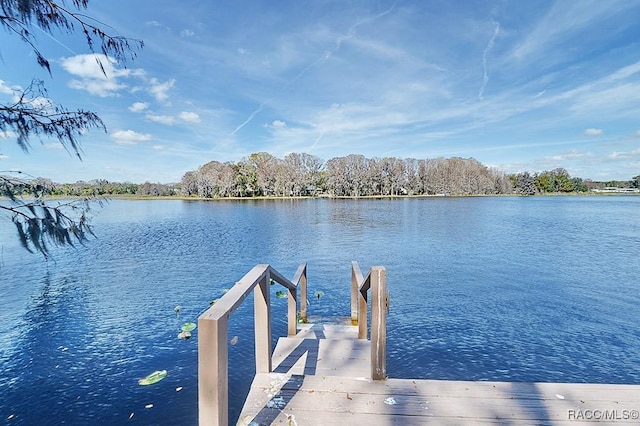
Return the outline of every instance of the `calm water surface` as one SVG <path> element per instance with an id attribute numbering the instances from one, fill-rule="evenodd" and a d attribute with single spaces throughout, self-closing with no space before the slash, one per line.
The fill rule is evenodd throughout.
<path id="1" fill-rule="evenodd" d="M 197 329 L 190 341 L 176 339 L 182 322 L 195 321 L 208 305 L 257 263 L 269 263 L 287 276 L 292 276 L 299 263 L 307 260 L 310 292 L 323 291 L 323 298 L 310 300 L 310 315 L 349 315 L 350 260 L 358 260 L 363 270 L 374 265 L 386 265 L 392 298 L 388 326 L 388 372 L 391 377 L 473 380 L 640 383 L 640 291 L 640 197 L 441 198 L 382 200 L 299 200 L 224 202 L 149 201 L 111 201 L 94 219 L 98 238 L 78 249 L 57 249 L 49 262 L 21 250 L 7 221 L 0 222 L 0 262 L 2 305 L 0 321 L 0 420 L 9 424 L 197 424 Z M 236 418 L 253 375 L 252 304 L 249 300 L 232 317 L 229 335 L 238 337 L 238 343 L 230 348 L 231 419 Z M 274 335 L 286 335 L 286 300 L 273 298 Z M 138 379 L 161 368 L 168 370 L 167 378 L 153 386 L 138 386 Z M 182 308 L 179 317 L 173 309 L 179 304 Z"/>

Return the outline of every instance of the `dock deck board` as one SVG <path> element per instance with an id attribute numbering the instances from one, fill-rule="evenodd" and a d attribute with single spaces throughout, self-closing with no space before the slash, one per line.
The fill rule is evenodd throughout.
<path id="1" fill-rule="evenodd" d="M 369 424 L 373 425 L 466 424 L 591 424 L 596 421 L 639 424 L 638 411 L 640 407 L 640 386 L 633 385 L 556 383 L 528 383 L 455 381 L 400 379 L 391 378 L 383 381 L 370 380 L 370 341 L 357 339 L 357 327 L 325 325 L 302 325 L 296 337 L 280 339 L 273 354 L 274 372 L 256 375 L 238 422 L 243 425 L 272 424 L 323 425 Z"/>

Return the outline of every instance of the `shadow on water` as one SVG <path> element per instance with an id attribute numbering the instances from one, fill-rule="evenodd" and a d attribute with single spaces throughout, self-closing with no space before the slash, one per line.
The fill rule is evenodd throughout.
<path id="1" fill-rule="evenodd" d="M 159 328 L 166 328 L 166 333 L 157 334 L 146 320 L 130 321 L 127 308 L 115 294 L 104 296 L 80 274 L 58 274 L 48 270 L 38 285 L 39 290 L 30 298 L 21 322 L 26 325 L 13 345 L 16 353 L 3 366 L 3 377 L 10 377 L 0 389 L 0 413 L 13 424 L 28 425 L 84 425 L 93 423 L 114 424 L 136 421 L 146 424 L 175 424 L 175 418 L 190 425 L 197 423 L 197 338 L 190 341 L 179 341 L 173 328 L 164 326 L 167 321 L 160 322 Z M 165 368 L 170 371 L 167 378 L 152 386 L 140 386 L 137 381 L 154 370 Z M 163 316 L 172 317 L 175 323 L 175 313 L 169 312 Z"/>
<path id="2" fill-rule="evenodd" d="M 16 421 L 26 424 L 55 424 L 62 418 L 77 419 L 82 418 L 82 407 L 91 403 L 91 393 L 79 372 L 83 369 L 82 354 L 90 328 L 89 322 L 90 316 L 85 308 L 86 290 L 72 277 L 66 276 L 55 279 L 48 270 L 39 284 L 42 289 L 30 300 L 30 306 L 24 317 L 25 328 L 20 335 L 17 345 L 20 349 L 6 366 L 6 374 L 16 376 L 16 382 L 3 392 L 4 408 L 15 416 Z"/>

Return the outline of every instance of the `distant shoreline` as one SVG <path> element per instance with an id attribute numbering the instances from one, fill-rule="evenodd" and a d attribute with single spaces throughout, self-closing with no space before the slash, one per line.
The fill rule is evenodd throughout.
<path id="1" fill-rule="evenodd" d="M 441 195 L 437 194 L 429 195 L 385 195 L 349 196 L 291 196 L 287 197 L 271 196 L 239 197 L 216 197 L 212 198 L 185 196 L 181 195 L 167 196 L 160 196 L 125 194 L 86 196 L 64 196 L 58 195 L 46 196 L 44 200 L 79 200 L 86 199 L 89 201 L 102 200 L 107 202 L 110 200 L 124 200 L 139 201 L 152 200 L 165 201 L 169 200 L 190 201 L 274 201 L 317 199 L 348 200 L 403 199 L 418 199 L 423 198 L 427 199 L 452 198 L 489 198 L 520 197 L 525 198 L 534 197 L 597 197 L 620 196 L 640 196 L 640 192 L 573 192 L 571 193 L 548 193 L 531 195 L 513 194 L 484 194 L 462 195 Z M 1 201 L 10 200 L 5 196 L 0 196 Z M 33 199 L 26 196 L 25 199 Z"/>
<path id="2" fill-rule="evenodd" d="M 295 196 L 285 197 L 267 196 L 245 197 L 215 197 L 211 198 L 199 197 L 189 197 L 180 195 L 172 196 L 125 195 L 124 194 L 107 196 L 103 197 L 108 200 L 171 200 L 194 201 L 238 201 L 261 200 L 293 200 L 316 199 L 334 199 L 357 200 L 389 199 L 426 198 L 484 198 L 495 197 L 499 198 L 510 197 L 562 197 L 619 196 L 640 196 L 640 192 L 626 192 L 622 193 L 608 192 L 590 192 L 586 193 L 578 192 L 572 193 L 550 193 L 531 195 L 530 196 L 517 194 L 486 194 L 464 195 L 372 195 L 355 197 L 353 196 Z M 68 197 L 54 197 L 57 198 L 70 198 Z"/>

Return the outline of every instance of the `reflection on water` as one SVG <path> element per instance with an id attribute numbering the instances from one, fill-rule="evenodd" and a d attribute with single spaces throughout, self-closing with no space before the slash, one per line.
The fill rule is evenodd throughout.
<path id="1" fill-rule="evenodd" d="M 393 306 L 388 319 L 388 373 L 394 377 L 481 380 L 640 383 L 640 334 L 635 323 L 640 311 L 637 278 L 640 274 L 640 197 L 448 198 L 430 199 L 368 200 L 294 200 L 233 202 L 111 201 L 96 219 L 97 238 L 84 247 L 57 250 L 54 263 L 27 254 L 14 244 L 9 229 L 0 229 L 2 240 L 3 308 L 0 313 L 0 415 L 12 424 L 118 424 L 130 421 L 146 424 L 195 424 L 197 420 L 197 328 L 189 341 L 176 338 L 183 322 L 192 321 L 256 263 L 270 263 L 287 276 L 292 276 L 300 262 L 308 260 L 309 294 L 324 294 L 310 299 L 309 314 L 326 317 L 349 314 L 350 260 L 358 260 L 362 267 L 386 265 Z M 237 416 L 253 374 L 253 320 L 250 298 L 232 317 L 229 333 L 235 343 L 229 346 L 231 418 Z M 286 334 L 286 299 L 277 299 L 273 286 L 274 338 Z M 156 385 L 138 386 L 138 379 L 156 370 L 168 370 L 168 376 Z"/>

